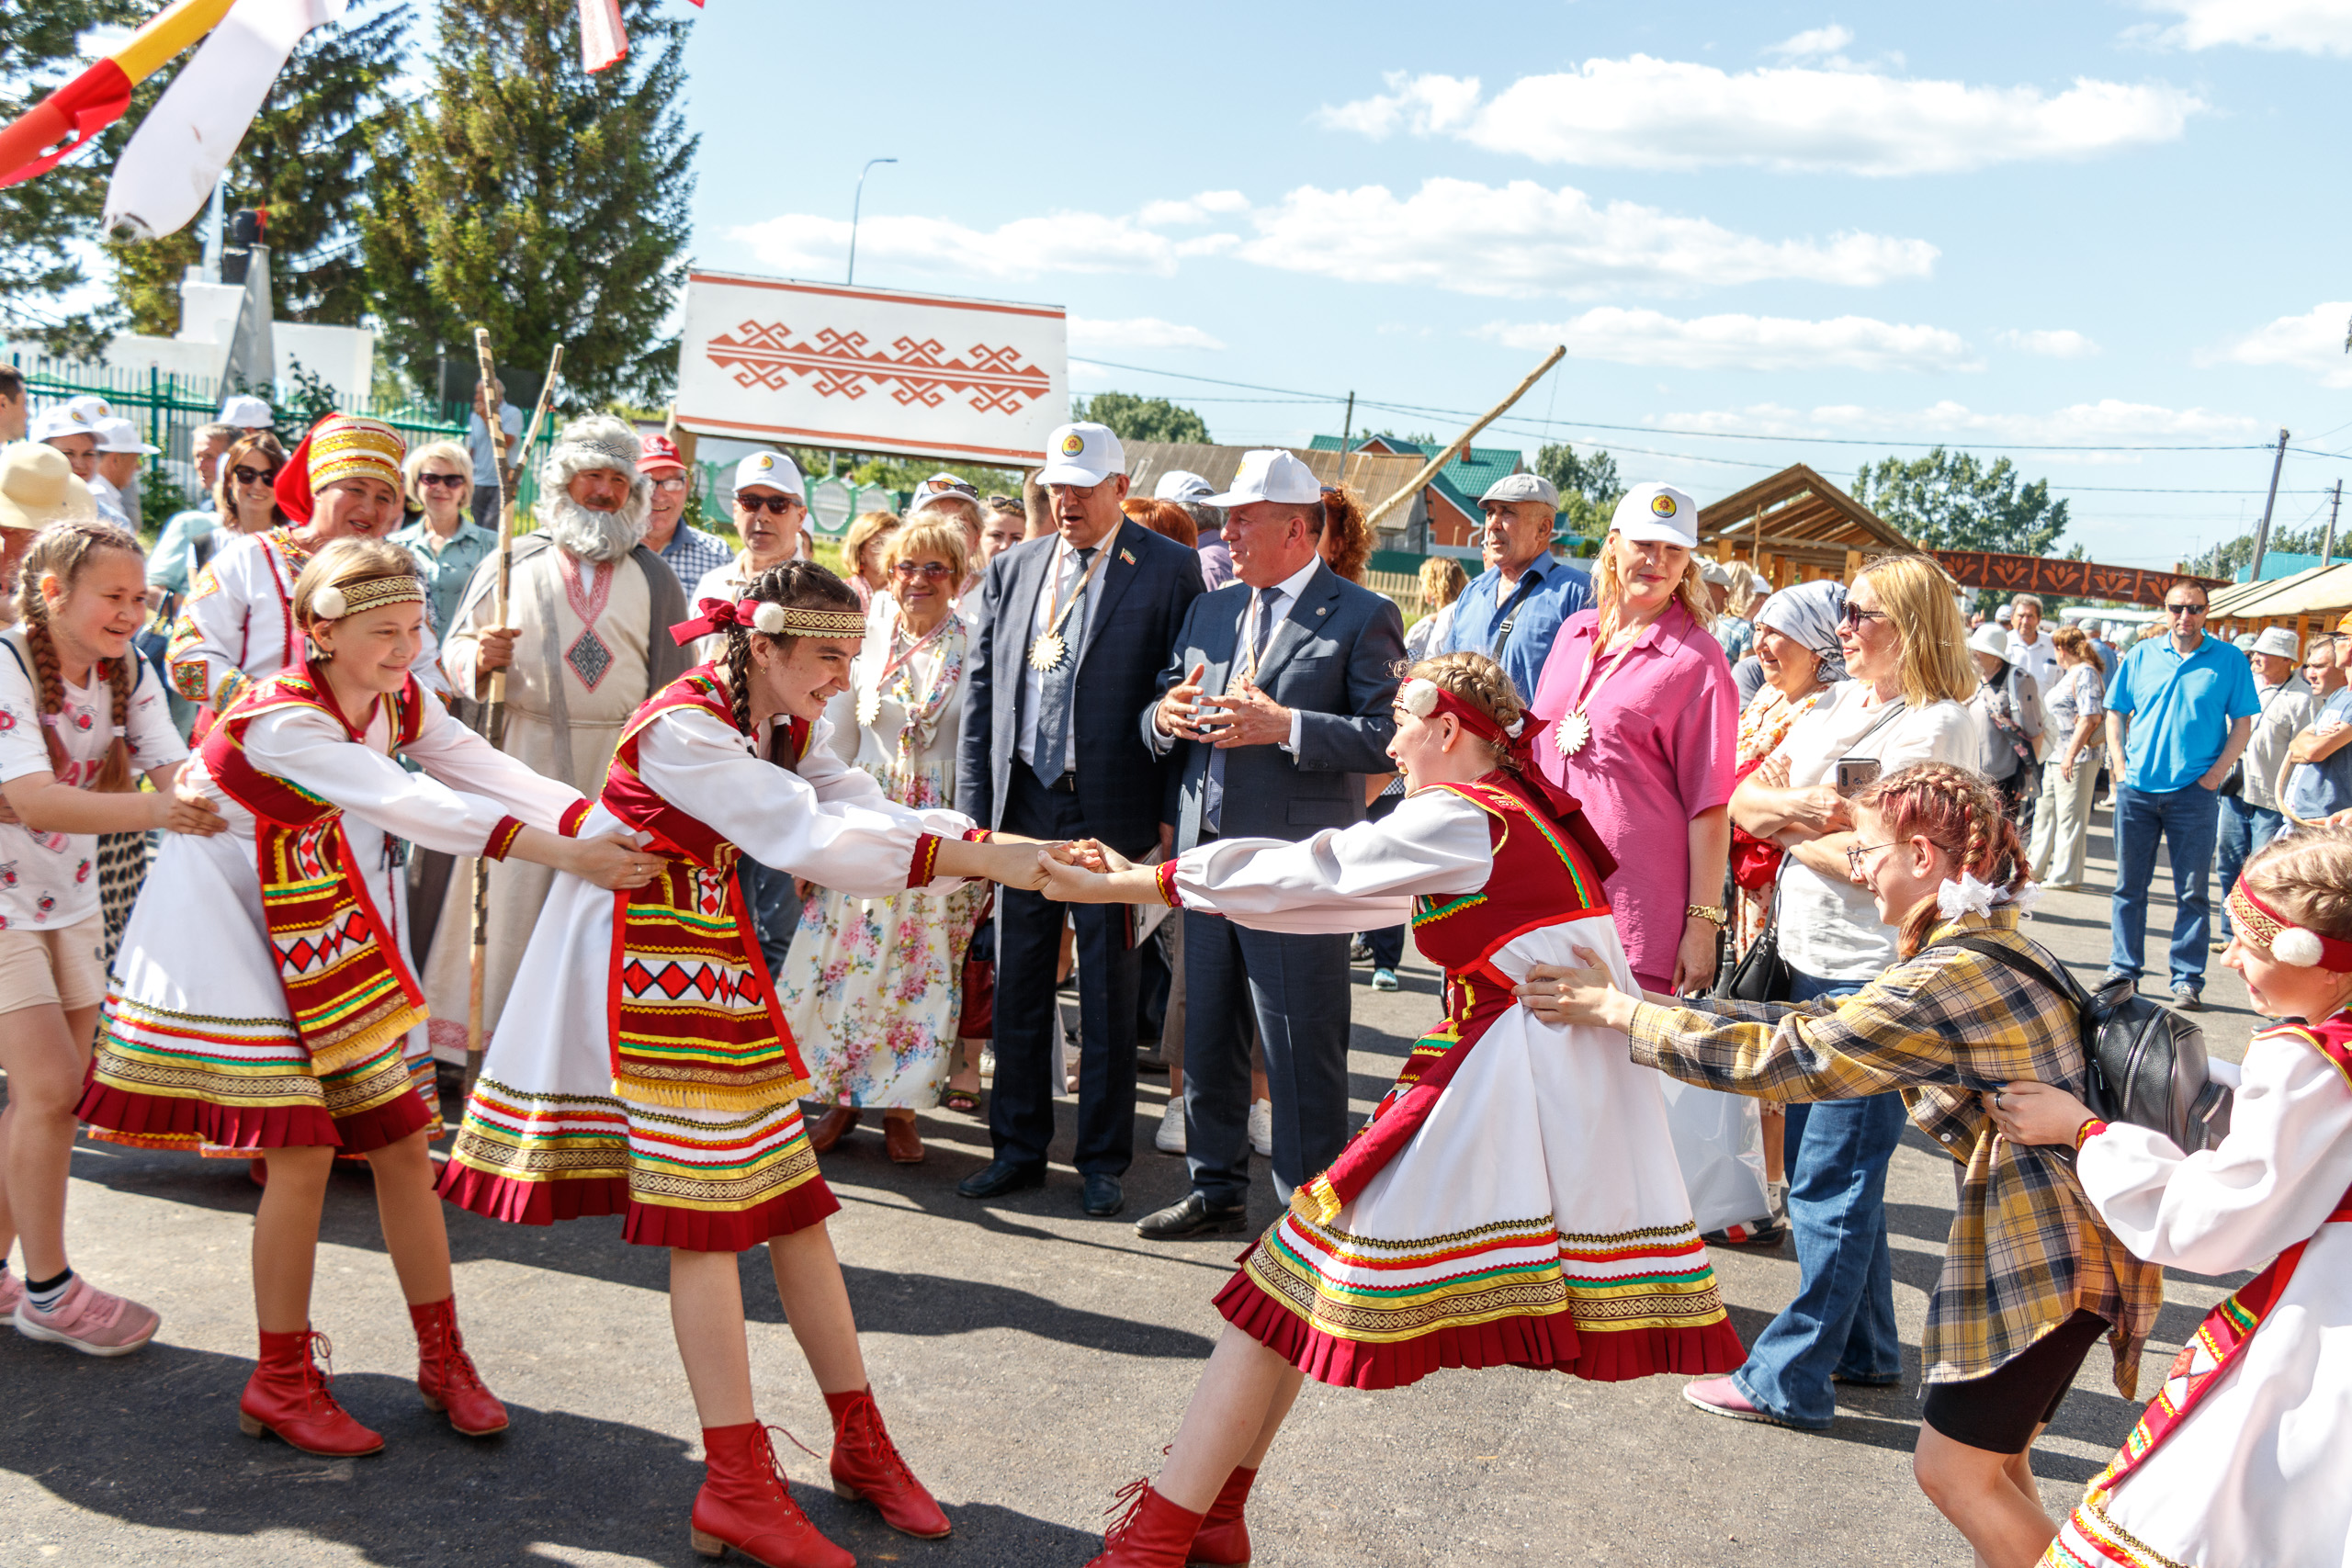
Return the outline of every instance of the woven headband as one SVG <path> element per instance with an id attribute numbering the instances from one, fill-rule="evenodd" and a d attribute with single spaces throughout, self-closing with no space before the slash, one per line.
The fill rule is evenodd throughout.
<path id="1" fill-rule="evenodd" d="M 2319 966 L 2336 973 L 2352 973 L 2352 942 L 2325 935 L 2294 924 L 2261 902 L 2241 876 L 2225 902 L 2236 929 L 2267 948 L 2277 961 L 2301 969 Z"/>
<path id="2" fill-rule="evenodd" d="M 333 621 L 387 605 L 411 602 L 424 603 L 427 597 L 421 579 L 412 574 L 400 574 L 332 583 L 316 591 L 310 599 L 309 611 L 313 619 Z"/>
<path id="3" fill-rule="evenodd" d="M 739 626 L 773 637 L 864 637 L 867 628 L 865 615 L 860 612 L 789 607 L 771 601 L 704 599 L 697 602 L 697 617 L 672 626 L 671 634 L 681 647 L 692 639 Z"/>

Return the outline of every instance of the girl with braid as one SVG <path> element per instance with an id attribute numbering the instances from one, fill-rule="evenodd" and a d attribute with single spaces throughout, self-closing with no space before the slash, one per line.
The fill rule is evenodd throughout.
<path id="1" fill-rule="evenodd" d="M 765 1242 L 784 1310 L 834 1419 L 831 1480 L 840 1495 L 871 1501 L 892 1528 L 923 1539 L 948 1535 L 951 1522 L 897 1453 L 869 1388 L 848 1297 L 824 1221 L 839 1205 L 821 1178 L 797 1106 L 811 1082 L 776 998 L 736 871 L 743 857 L 861 898 L 986 877 L 1034 888 L 1043 879 L 1034 841 L 989 835 L 955 811 L 902 807 L 828 743 L 827 700 L 846 689 L 866 624 L 857 595 L 826 569 L 795 559 L 758 573 L 737 600 L 702 599 L 697 618 L 671 628 L 678 642 L 723 635 L 724 651 L 653 695 L 624 728 L 590 830 L 632 832 L 664 865 L 650 886 L 619 896 L 559 874 L 522 959 L 514 991 L 537 1005 L 509 1011 L 492 1042 L 442 1183 L 444 1197 L 479 1213 L 524 1224 L 618 1213 L 628 1242 L 669 1248 L 671 1320 L 703 1429 L 707 1476 L 692 1506 L 692 1543 L 707 1557 L 732 1548 L 769 1568 L 850 1568 L 852 1556 L 822 1537 L 791 1500 L 754 1402 L 737 1254 Z"/>
<path id="2" fill-rule="evenodd" d="M 55 523 L 38 536 L 23 564 L 17 597 L 18 625 L 0 636 L 0 779 L 8 809 L 0 824 L 0 1068 L 7 1073 L 8 1105 L 0 1117 L 0 1305 L 23 1335 L 98 1356 L 123 1356 L 145 1344 L 160 1324 L 153 1310 L 92 1287 L 68 1267 L 62 1223 L 75 1116 L 105 984 L 96 861 L 98 834 L 158 829 L 202 837 L 220 832 L 226 823 L 207 805 L 174 793 L 187 750 L 171 724 L 160 680 L 130 645 L 143 617 L 146 592 L 140 545 L 129 533 L 93 520 Z M 6 1247 L 20 1236 L 25 1264 L 22 1280 L 6 1270 Z M 141 774 L 155 784 L 154 793 L 139 792 Z"/>
<path id="3" fill-rule="evenodd" d="M 1621 988 L 1592 961 L 1532 971 L 1518 993 L 1539 1015 L 1566 1024 L 1598 1023 L 1626 1032 L 1633 1059 L 1690 1083 L 1792 1104 L 1900 1091 L 1911 1122 L 1951 1155 L 1959 1196 L 1923 1338 L 1924 1418 L 1913 1465 L 1921 1488 L 1990 1568 L 2031 1568 L 2057 1532 L 2040 1505 L 2030 1453 L 2098 1337 L 2109 1339 L 2118 1390 L 2133 1395 L 2139 1357 L 2161 1304 L 2162 1269 L 2132 1255 L 2087 1198 L 2063 1149 L 2026 1146 L 2000 1135 L 1986 1101 L 2014 1080 L 2030 1079 L 2079 1093 L 2086 1078 L 2079 1021 L 2071 993 L 2057 989 L 2058 962 L 2018 932 L 2018 917 L 2040 895 L 2025 875 L 2026 852 L 1991 789 L 1971 769 L 1927 761 L 1886 775 L 1850 802 L 1857 843 L 1846 853 L 1851 874 L 1897 936 L 1897 962 L 1854 995 L 1792 1004 L 1669 997 Z M 1731 1415 L 1721 1391 L 1709 1390 L 1702 1407 Z"/>
<path id="4" fill-rule="evenodd" d="M 342 539 L 324 544 L 296 577 L 290 601 L 304 651 L 294 664 L 251 685 L 208 733 L 179 789 L 210 803 L 229 829 L 216 837 L 168 839 L 123 937 L 80 1116 L 92 1125 L 138 1136 L 196 1137 L 267 1162 L 252 1255 L 260 1359 L 238 1402 L 242 1429 L 329 1457 L 379 1453 L 385 1442 L 340 1405 L 317 1361 L 328 1345 L 311 1327 L 311 1303 L 324 1190 L 337 1150 L 363 1155 L 370 1164 L 382 1235 L 418 1338 L 420 1395 L 469 1438 L 504 1431 L 508 1414 L 478 1374 L 458 1330 L 448 1243 L 426 1145 L 441 1130 L 421 989 L 404 957 L 405 880 L 390 847 L 393 836 L 444 852 L 531 859 L 610 887 L 651 876 L 656 861 L 620 839 L 577 837 L 589 803 L 488 745 L 423 692 L 410 670 L 424 635 L 426 592 L 405 551 L 379 540 Z"/>

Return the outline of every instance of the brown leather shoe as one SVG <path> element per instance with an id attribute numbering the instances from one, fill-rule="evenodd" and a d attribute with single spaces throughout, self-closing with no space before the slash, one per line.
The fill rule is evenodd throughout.
<path id="1" fill-rule="evenodd" d="M 886 1151 L 893 1163 L 906 1164 L 921 1163 L 926 1156 L 914 1117 L 885 1116 L 884 1126 Z"/>
<path id="2" fill-rule="evenodd" d="M 846 1134 L 856 1126 L 860 1116 L 859 1108 L 845 1106 L 833 1106 L 809 1128 L 810 1146 L 819 1154 L 830 1152 Z"/>

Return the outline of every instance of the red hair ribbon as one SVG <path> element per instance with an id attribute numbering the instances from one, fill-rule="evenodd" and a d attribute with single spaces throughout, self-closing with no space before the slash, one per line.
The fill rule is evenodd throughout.
<path id="1" fill-rule="evenodd" d="M 1398 696 L 1412 712 L 1411 701 L 1421 688 L 1435 693 L 1435 702 L 1419 716 L 1426 721 L 1442 714 L 1452 714 L 1465 729 L 1501 748 L 1515 763 L 1517 771 L 1498 770 L 1498 782 L 1551 820 L 1589 856 L 1604 882 L 1619 865 L 1583 812 L 1579 802 L 1548 780 L 1532 756 L 1532 743 L 1537 726 L 1523 716 L 1518 734 L 1513 736 L 1489 715 L 1437 682 L 1419 678 L 1408 682 Z"/>
<path id="2" fill-rule="evenodd" d="M 738 626 L 752 628 L 757 609 L 763 601 L 746 599 L 739 602 L 705 598 L 697 602 L 695 618 L 673 625 L 670 629 L 674 640 L 683 648 L 700 637 L 712 635 Z"/>

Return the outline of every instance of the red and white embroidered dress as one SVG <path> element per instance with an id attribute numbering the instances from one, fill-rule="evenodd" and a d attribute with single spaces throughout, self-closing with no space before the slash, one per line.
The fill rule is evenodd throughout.
<path id="1" fill-rule="evenodd" d="M 1592 861 L 1498 773 L 1479 784 L 1417 789 L 1385 820 L 1326 830 L 1297 843 L 1238 838 L 1199 847 L 1160 869 L 1169 902 L 1268 931 L 1347 932 L 1412 918 L 1419 947 L 1446 970 L 1446 1018 L 1416 1045 L 1396 1085 L 1332 1167 L 1296 1191 L 1291 1211 L 1258 1241 L 1216 1302 L 1227 1318 L 1321 1382 L 1363 1388 L 1403 1386 L 1441 1367 L 1529 1366 L 1600 1381 L 1731 1370 L 1744 1359 L 1698 1234 L 1669 1133 L 1659 1076 L 1628 1061 L 1620 1033 L 1544 1025 L 1516 1002 L 1511 988 L 1535 963 L 1568 964 L 1577 946 L 1599 953 L 1622 986 L 1634 984 Z"/>

